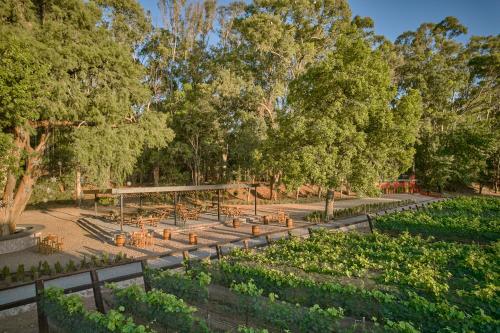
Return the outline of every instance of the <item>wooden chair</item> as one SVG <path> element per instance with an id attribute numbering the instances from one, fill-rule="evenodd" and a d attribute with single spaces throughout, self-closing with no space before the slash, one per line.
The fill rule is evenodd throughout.
<path id="1" fill-rule="evenodd" d="M 62 251 L 64 245 L 63 238 L 64 237 L 59 237 L 55 243 L 55 250 L 60 252 L 61 251 Z"/>
<path id="2" fill-rule="evenodd" d="M 277 222 L 282 224 L 286 223 L 286 219 L 288 218 L 287 214 L 282 210 L 279 210 L 277 216 L 276 215 Z"/>
<path id="3" fill-rule="evenodd" d="M 145 246 L 154 246 L 154 238 L 153 233 L 147 233 L 145 239 Z"/>

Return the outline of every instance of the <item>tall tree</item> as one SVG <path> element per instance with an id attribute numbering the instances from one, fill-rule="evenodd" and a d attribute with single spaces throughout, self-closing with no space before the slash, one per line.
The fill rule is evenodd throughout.
<path id="1" fill-rule="evenodd" d="M 338 188 L 343 184 L 349 184 L 351 188 L 359 193 L 372 194 L 376 192 L 376 183 L 382 179 L 395 177 L 410 167 L 417 133 L 415 129 L 421 112 L 421 103 L 419 93 L 412 91 L 397 98 L 396 89 L 391 83 L 390 68 L 381 50 L 373 49 L 369 43 L 359 35 L 353 35 L 341 37 L 335 45 L 335 52 L 331 52 L 325 59 L 309 67 L 306 72 L 293 82 L 290 95 L 291 109 L 283 118 L 280 128 L 285 131 L 283 137 L 286 142 L 281 148 L 286 149 L 284 162 L 299 158 L 301 173 L 294 170 L 292 174 L 306 174 L 332 189 Z"/>
<path id="2" fill-rule="evenodd" d="M 160 114 L 145 114 L 143 106 L 147 103 L 148 93 L 141 82 L 144 75 L 143 67 L 134 57 L 136 48 L 149 29 L 148 19 L 136 1 L 124 1 L 102 0 L 96 1 L 59 0 L 50 2 L 36 1 L 6 1 L 0 8 L 0 126 L 2 130 L 1 142 L 10 143 L 9 151 L 13 161 L 2 176 L 3 193 L 0 214 L 0 233 L 5 234 L 13 231 L 30 197 L 34 185 L 45 170 L 44 158 L 49 139 L 56 128 L 70 131 L 76 158 L 91 178 L 97 181 L 123 180 L 124 174 L 129 172 L 143 145 L 162 145 L 173 135 L 168 130 L 164 119 Z M 131 138 L 130 131 L 137 135 Z M 107 162 L 101 164 L 103 157 Z"/>
<path id="3" fill-rule="evenodd" d="M 429 188 L 441 190 L 454 184 L 468 185 L 472 182 L 479 181 L 490 160 L 495 158 L 495 140 L 491 135 L 498 118 L 498 37 L 473 37 L 467 46 L 456 40 L 468 30 L 454 17 L 448 17 L 436 24 L 432 23 L 422 24 L 416 31 L 403 33 L 396 41 L 397 48 L 404 62 L 396 68 L 400 90 L 415 89 L 419 91 L 422 97 L 424 112 L 420 126 L 420 140 L 416 148 L 415 165 L 418 178 Z"/>

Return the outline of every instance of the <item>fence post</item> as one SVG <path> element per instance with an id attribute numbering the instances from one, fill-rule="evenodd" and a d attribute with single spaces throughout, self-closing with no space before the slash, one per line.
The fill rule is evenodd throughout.
<path id="1" fill-rule="evenodd" d="M 184 251 L 182 252 L 183 256 L 183 260 L 186 262 L 186 266 L 185 268 L 187 273 L 189 271 L 190 267 L 190 260 L 189 251 Z"/>
<path id="2" fill-rule="evenodd" d="M 96 307 L 99 312 L 104 313 L 105 313 L 103 300 L 98 277 L 96 272 L 93 268 L 90 272 L 94 297 Z"/>
<path id="3" fill-rule="evenodd" d="M 35 281 L 36 299 L 37 309 L 38 320 L 39 332 L 42 333 L 49 333 L 48 321 L 46 316 L 43 311 L 41 304 L 41 296 L 44 290 L 44 285 L 43 280 L 39 279 Z"/>
<path id="4" fill-rule="evenodd" d="M 243 240 L 244 249 L 247 250 L 249 249 L 248 240 L 249 239 L 244 239 L 246 240 Z"/>
<path id="5" fill-rule="evenodd" d="M 151 286 L 149 280 L 146 275 L 147 266 L 147 262 L 146 260 L 142 260 L 141 263 L 141 268 L 142 268 L 145 291 L 147 292 L 151 291 Z"/>
<path id="6" fill-rule="evenodd" d="M 222 250 L 220 245 L 218 244 L 214 247 L 216 247 L 216 251 L 218 260 L 221 260 L 222 258 Z"/>
<path id="7" fill-rule="evenodd" d="M 270 235 L 267 235 L 265 236 L 267 244 L 270 245 L 271 244 L 271 240 Z"/>
<path id="8" fill-rule="evenodd" d="M 367 217 L 371 233 L 373 233 L 373 226 L 372 219 L 370 215 L 371 214 L 367 214 Z"/>

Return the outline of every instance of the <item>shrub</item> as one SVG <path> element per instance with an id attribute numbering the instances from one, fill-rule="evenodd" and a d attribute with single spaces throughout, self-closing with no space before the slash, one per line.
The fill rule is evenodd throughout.
<path id="1" fill-rule="evenodd" d="M 115 332 L 120 333 L 142 333 L 155 332 L 150 329 L 142 325 L 136 325 L 131 318 L 126 317 L 120 311 L 111 310 L 105 315 L 95 311 L 89 311 L 85 310 L 83 303 L 78 295 L 65 296 L 62 289 L 54 288 L 49 288 L 44 290 L 41 302 L 43 311 L 47 315 L 48 319 L 60 329 L 65 331 L 101 333 Z"/>
<path id="2" fill-rule="evenodd" d="M 125 308 L 129 312 L 142 318 L 159 323 L 163 328 L 170 329 L 183 333 L 198 331 L 196 332 L 208 331 L 206 324 L 204 322 L 194 318 L 193 314 L 196 310 L 196 308 L 189 306 L 182 300 L 173 295 L 165 293 L 159 290 L 153 290 L 146 293 L 141 288 L 136 285 L 127 288 L 121 289 L 113 285 L 107 285 L 112 289 L 114 297 L 117 303 Z"/>
<path id="3" fill-rule="evenodd" d="M 190 276 L 175 272 L 167 271 L 169 270 L 162 271 L 147 269 L 145 272 L 145 278 L 149 280 L 150 284 L 153 288 L 159 289 L 175 295 L 180 298 L 190 301 L 199 302 L 208 302 L 208 286 L 211 281 L 211 276 L 203 272 L 195 276 Z"/>

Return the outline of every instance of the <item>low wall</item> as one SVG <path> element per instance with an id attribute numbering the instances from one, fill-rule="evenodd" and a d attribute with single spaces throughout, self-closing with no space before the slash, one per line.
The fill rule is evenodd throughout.
<path id="1" fill-rule="evenodd" d="M 21 230 L 12 235 L 6 236 L 0 238 L 0 255 L 15 252 L 21 251 L 34 246 L 37 244 L 37 237 L 39 237 L 41 228 L 24 225 L 25 226 L 19 226 L 19 228 L 24 228 L 24 230 Z"/>

